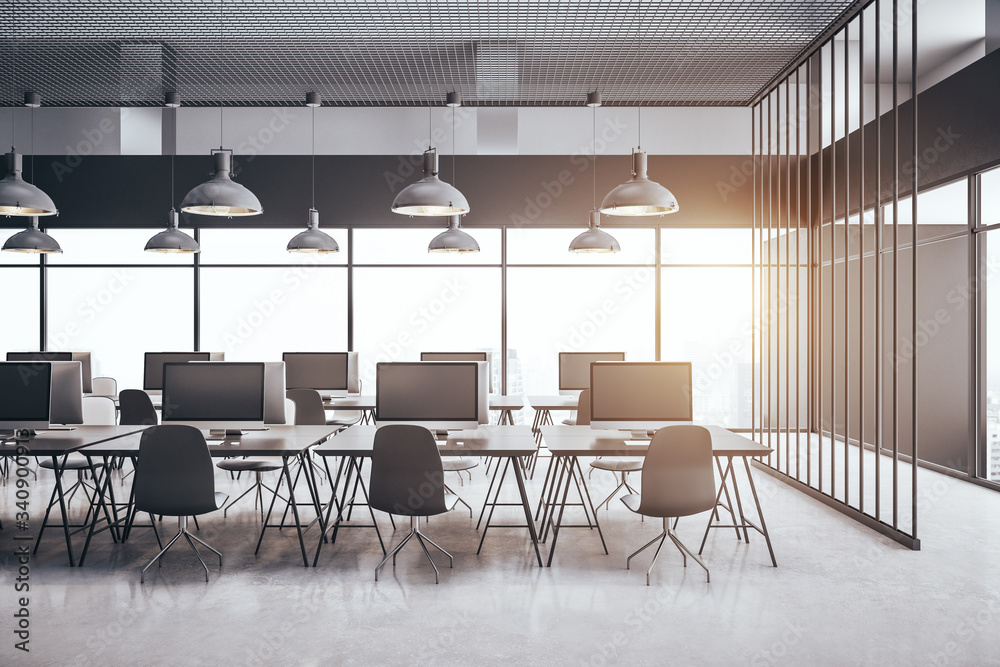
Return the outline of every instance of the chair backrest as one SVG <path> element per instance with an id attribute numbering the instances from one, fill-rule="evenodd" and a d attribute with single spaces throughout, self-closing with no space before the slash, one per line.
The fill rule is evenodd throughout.
<path id="1" fill-rule="evenodd" d="M 590 425 L 591 421 L 590 389 L 585 389 L 580 392 L 576 418 L 576 425 Z"/>
<path id="2" fill-rule="evenodd" d="M 286 396 L 295 403 L 295 425 L 325 425 L 327 421 L 322 399 L 318 391 L 311 389 L 292 389 L 286 391 Z"/>
<path id="3" fill-rule="evenodd" d="M 107 396 L 86 396 L 82 399 L 83 405 L 83 425 L 116 425 L 116 412 L 113 399 Z"/>
<path id="4" fill-rule="evenodd" d="M 433 435 L 426 427 L 398 424 L 381 426 L 375 434 L 369 490 L 369 503 L 373 508 L 394 514 L 408 516 L 429 516 L 447 512 L 444 495 L 444 477 L 440 453 Z"/>
<path id="5" fill-rule="evenodd" d="M 296 406 L 295 402 L 291 399 L 286 397 L 284 400 L 285 404 L 285 424 L 295 424 L 295 412 Z"/>
<path id="6" fill-rule="evenodd" d="M 142 432 L 134 483 L 136 508 L 141 511 L 172 516 L 186 516 L 204 513 L 217 509 L 214 479 L 215 468 L 204 436 L 200 430 L 188 425 L 173 424 L 151 427 Z"/>
<path id="7" fill-rule="evenodd" d="M 703 427 L 692 425 L 677 425 L 661 428 L 656 432 L 649 446 L 642 469 L 642 487 L 639 513 L 649 516 L 666 517 L 686 516 L 711 509 L 715 506 L 716 495 L 713 462 L 711 433 Z"/>
<path id="8" fill-rule="evenodd" d="M 132 389 L 121 390 L 119 397 L 120 425 L 156 425 L 158 421 L 156 411 L 148 394 L 142 390 Z"/>
<path id="9" fill-rule="evenodd" d="M 111 377 L 94 377 L 92 380 L 92 394 L 98 396 L 105 396 L 115 398 L 117 397 L 117 383 L 115 379 Z"/>

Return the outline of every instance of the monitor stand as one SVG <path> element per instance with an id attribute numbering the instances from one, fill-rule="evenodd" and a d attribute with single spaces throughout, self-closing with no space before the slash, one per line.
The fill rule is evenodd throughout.
<path id="1" fill-rule="evenodd" d="M 210 429 L 208 435 L 218 437 L 220 436 L 228 438 L 238 438 L 247 432 L 240 429 Z"/>
<path id="2" fill-rule="evenodd" d="M 619 429 L 630 435 L 628 439 L 637 440 L 651 440 L 656 431 L 641 429 Z"/>

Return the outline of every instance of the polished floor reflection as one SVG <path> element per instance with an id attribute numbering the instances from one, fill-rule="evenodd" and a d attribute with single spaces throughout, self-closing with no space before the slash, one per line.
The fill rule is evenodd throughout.
<path id="1" fill-rule="evenodd" d="M 113 545 L 107 534 L 98 536 L 83 568 L 69 568 L 61 533 L 49 532 L 30 564 L 30 655 L 15 650 L 10 613 L 0 624 L 2 664 L 248 664 L 574 664 L 747 664 L 751 665 L 848 664 L 996 664 L 996 629 L 1000 605 L 1000 494 L 930 472 L 920 471 L 921 552 L 907 550 L 759 472 L 755 473 L 779 566 L 771 568 L 764 542 L 754 534 L 747 546 L 727 530 L 713 531 L 704 550 L 712 584 L 693 563 L 684 569 L 678 552 L 665 545 L 648 588 L 644 584 L 648 556 L 637 557 L 630 572 L 625 569 L 625 556 L 660 531 L 659 521 L 642 522 L 617 501 L 598 513 L 611 554 L 604 555 L 595 531 L 574 528 L 561 534 L 553 568 L 538 569 L 525 529 L 491 528 L 482 555 L 475 555 L 480 535 L 465 508 L 431 519 L 423 530 L 455 556 L 454 570 L 440 557 L 440 586 L 420 549 L 410 544 L 375 583 L 374 568 L 382 558 L 374 531 L 362 528 L 343 530 L 336 544 L 324 546 L 318 568 L 303 568 L 294 530 L 268 532 L 258 557 L 253 555 L 259 519 L 248 496 L 224 520 L 221 512 L 201 518 L 199 535 L 226 555 L 221 570 L 209 560 L 210 582 L 185 545 L 167 555 L 162 568 L 151 568 L 143 586 L 138 571 L 157 551 L 149 529 L 138 529 L 126 545 Z M 0 487 L 0 559 L 5 573 L 15 573 L 14 487 Z M 479 511 L 489 482 L 481 465 L 462 486 L 452 474 L 448 483 Z M 32 490 L 32 518 L 36 525 L 51 485 L 51 471 L 42 471 Z M 706 516 L 683 519 L 677 532 L 688 545 L 698 546 Z M 388 545 L 400 539 L 409 527 L 404 518 L 393 532 L 383 514 L 378 518 Z M 590 484 L 597 498 L 614 488 L 611 475 L 595 472 Z M 235 496 L 252 482 L 245 477 L 237 482 L 218 472 L 218 486 Z M 2 608 L 12 610 L 19 596 L 9 575 Z M 499 522 L 517 522 L 517 508 L 507 508 Z M 529 483 L 529 493 L 537 500 L 542 474 Z M 315 549 L 317 529 L 307 532 L 310 550 Z M 165 518 L 164 534 L 176 525 Z"/>

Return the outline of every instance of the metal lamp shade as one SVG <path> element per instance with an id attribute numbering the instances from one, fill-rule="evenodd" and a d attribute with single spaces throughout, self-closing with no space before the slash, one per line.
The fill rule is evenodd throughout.
<path id="1" fill-rule="evenodd" d="M 434 216 L 439 217 L 466 214 L 470 209 L 467 199 L 454 187 L 438 178 L 438 162 L 436 150 L 430 149 L 424 153 L 424 178 L 406 187 L 396 196 L 392 205 L 392 212 L 413 216 Z"/>
<path id="2" fill-rule="evenodd" d="M 38 228 L 38 221 L 36 217 L 32 217 L 30 226 L 26 229 L 11 236 L 4 244 L 2 250 L 10 252 L 33 253 L 63 253 L 62 249 L 56 240 Z"/>
<path id="3" fill-rule="evenodd" d="M 471 235 L 460 229 L 460 215 L 453 215 L 448 229 L 436 236 L 430 243 L 428 247 L 428 252 L 447 253 L 474 252 L 480 252 L 480 246 Z"/>
<path id="4" fill-rule="evenodd" d="M 335 239 L 318 228 L 319 220 L 318 211 L 310 208 L 307 229 L 293 237 L 287 245 L 287 252 L 310 253 L 334 253 L 339 252 L 339 246 Z"/>
<path id="5" fill-rule="evenodd" d="M 5 155 L 6 175 L 0 182 L 0 215 L 11 216 L 43 216 L 56 215 L 58 212 L 51 198 L 40 189 L 33 185 L 24 181 L 21 176 L 22 166 L 22 156 L 13 151 Z"/>
<path id="6" fill-rule="evenodd" d="M 615 253 L 621 250 L 619 243 L 613 236 L 600 229 L 600 211 L 592 210 L 590 214 L 590 228 L 572 240 L 568 248 L 570 252 L 579 253 Z"/>
<path id="7" fill-rule="evenodd" d="M 167 229 L 153 236 L 146 244 L 144 249 L 149 252 L 172 253 L 195 253 L 200 252 L 200 247 L 196 240 L 178 229 L 178 213 L 174 210 L 170 210 Z"/>
<path id="8" fill-rule="evenodd" d="M 663 215 L 676 212 L 680 209 L 677 200 L 669 190 L 647 177 L 646 154 L 641 151 L 634 151 L 632 155 L 633 160 L 632 179 L 614 188 L 603 200 L 600 212 L 608 215 L 623 216 L 642 216 Z"/>
<path id="9" fill-rule="evenodd" d="M 191 190 L 182 201 L 181 210 L 187 213 L 203 215 L 231 217 L 257 215 L 262 213 L 262 207 L 256 196 L 245 187 L 233 181 L 230 176 L 231 166 L 231 155 L 227 152 L 215 152 L 214 157 L 215 173 L 211 179 Z"/>

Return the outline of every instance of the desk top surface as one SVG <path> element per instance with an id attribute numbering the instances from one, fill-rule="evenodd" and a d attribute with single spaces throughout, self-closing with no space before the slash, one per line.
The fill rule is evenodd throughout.
<path id="1" fill-rule="evenodd" d="M 335 426 L 275 425 L 264 431 L 251 431 L 238 438 L 226 438 L 210 435 L 207 431 L 203 431 L 208 442 L 210 452 L 213 457 L 235 456 L 275 456 L 296 454 L 324 440 L 336 431 Z M 141 433 L 136 432 L 131 435 L 94 444 L 85 448 L 84 453 L 99 455 L 133 455 L 138 451 Z"/>
<path id="2" fill-rule="evenodd" d="M 38 435 L 32 436 L 27 440 L 0 445 L 0 455 L 13 455 L 20 445 L 26 446 L 31 456 L 46 456 L 59 455 L 140 432 L 145 427 L 139 426 L 123 426 L 119 425 L 97 426 L 82 425 L 74 427 L 70 430 L 51 430 L 39 431 Z"/>
<path id="3" fill-rule="evenodd" d="M 530 405 L 537 410 L 576 410 L 579 400 L 578 396 L 568 395 L 550 395 L 542 396 L 528 395 L 527 399 Z"/>
<path id="4" fill-rule="evenodd" d="M 635 444 L 625 444 L 634 441 L 621 431 L 596 429 L 585 426 L 547 425 L 540 428 L 547 447 L 553 455 L 586 456 L 644 456 L 648 446 L 648 441 Z M 765 456 L 773 450 L 746 437 L 715 425 L 704 425 L 712 435 L 713 455 L 718 456 Z"/>
<path id="5" fill-rule="evenodd" d="M 330 410 L 374 410 L 376 406 L 376 395 L 361 395 L 357 396 L 336 397 L 324 401 L 324 408 Z M 491 394 L 489 398 L 489 409 L 494 410 L 511 410 L 524 408 L 524 399 L 520 396 L 495 395 Z"/>
<path id="6" fill-rule="evenodd" d="M 444 456 L 525 456 L 535 453 L 536 446 L 529 426 L 511 426 L 481 425 L 478 429 L 449 432 L 446 444 L 439 445 L 439 452 Z M 351 427 L 339 433 L 328 441 L 316 447 L 313 451 L 320 456 L 371 456 L 377 426 L 361 425 Z"/>

